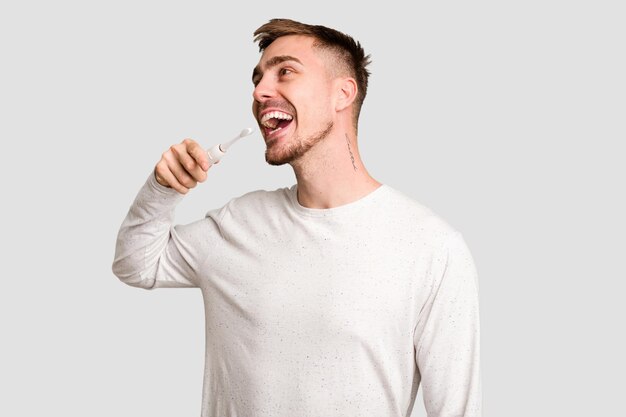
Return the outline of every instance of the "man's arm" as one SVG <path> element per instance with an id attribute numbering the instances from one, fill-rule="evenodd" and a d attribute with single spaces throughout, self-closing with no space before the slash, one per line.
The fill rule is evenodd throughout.
<path id="1" fill-rule="evenodd" d="M 415 336 L 416 362 L 420 373 L 425 407 L 429 417 L 480 417 L 482 402 L 480 363 L 479 290 L 476 268 L 471 254 L 461 234 L 456 232 L 449 236 L 441 252 L 441 270 L 434 279 L 432 289 L 417 325 Z"/>
<path id="2" fill-rule="evenodd" d="M 187 139 L 183 143 L 173 146 L 163 154 L 161 159 L 138 194 L 121 226 L 118 234 L 114 261 L 112 267 L 114 274 L 124 282 L 130 285 L 148 289 L 160 287 L 186 287 L 195 286 L 194 276 L 207 242 L 198 242 L 199 236 L 209 237 L 214 235 L 216 227 L 208 218 L 190 225 L 173 227 L 174 209 L 186 193 L 198 183 L 205 180 L 209 164 L 204 150 L 194 141 Z"/>

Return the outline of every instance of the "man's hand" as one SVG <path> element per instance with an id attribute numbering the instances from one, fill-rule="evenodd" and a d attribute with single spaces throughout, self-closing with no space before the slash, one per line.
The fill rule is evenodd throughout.
<path id="1" fill-rule="evenodd" d="M 190 189 L 195 187 L 198 182 L 204 182 L 207 177 L 207 172 L 210 166 L 206 152 L 198 143 L 191 139 L 185 139 L 182 143 L 171 146 L 167 151 L 163 153 L 161 159 L 156 165 L 154 173 L 157 182 L 163 186 L 172 188 L 182 194 L 186 194 Z"/>

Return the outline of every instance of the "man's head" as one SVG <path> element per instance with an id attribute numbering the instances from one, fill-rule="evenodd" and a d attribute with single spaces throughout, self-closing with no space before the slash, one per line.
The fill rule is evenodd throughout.
<path id="1" fill-rule="evenodd" d="M 305 24 L 286 19 L 273 19 L 253 32 L 263 55 L 253 73 L 254 93 L 253 111 L 264 133 L 267 145 L 266 159 L 271 164 L 279 165 L 295 160 L 330 133 L 339 112 L 343 112 L 342 117 L 348 117 L 355 131 L 362 104 L 366 94 L 369 72 L 366 68 L 370 61 L 357 41 L 347 35 L 330 28 Z"/>

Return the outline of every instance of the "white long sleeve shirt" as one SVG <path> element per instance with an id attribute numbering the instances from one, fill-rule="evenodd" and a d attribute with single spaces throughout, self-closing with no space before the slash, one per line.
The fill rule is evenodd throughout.
<path id="1" fill-rule="evenodd" d="M 421 382 L 428 417 L 477 417 L 481 415 L 481 395 L 478 279 L 474 262 L 461 234 L 426 207 L 385 184 L 355 202 L 329 209 L 313 209 L 299 205 L 296 185 L 271 191 L 255 191 L 234 199 L 192 224 L 173 226 L 174 210 L 182 195 L 157 183 L 152 174 L 137 196 L 120 228 L 112 271 L 126 284 L 148 289 L 163 287 L 199 287 L 204 297 L 206 328 L 206 353 L 201 417 L 409 417 Z"/>

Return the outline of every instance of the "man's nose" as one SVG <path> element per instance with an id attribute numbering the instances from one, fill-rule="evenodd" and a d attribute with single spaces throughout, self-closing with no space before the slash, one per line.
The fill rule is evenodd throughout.
<path id="1" fill-rule="evenodd" d="M 267 100 L 275 97 L 276 95 L 274 84 L 270 79 L 270 77 L 266 76 L 261 79 L 255 87 L 253 92 L 253 96 L 254 100 L 260 103 Z"/>

